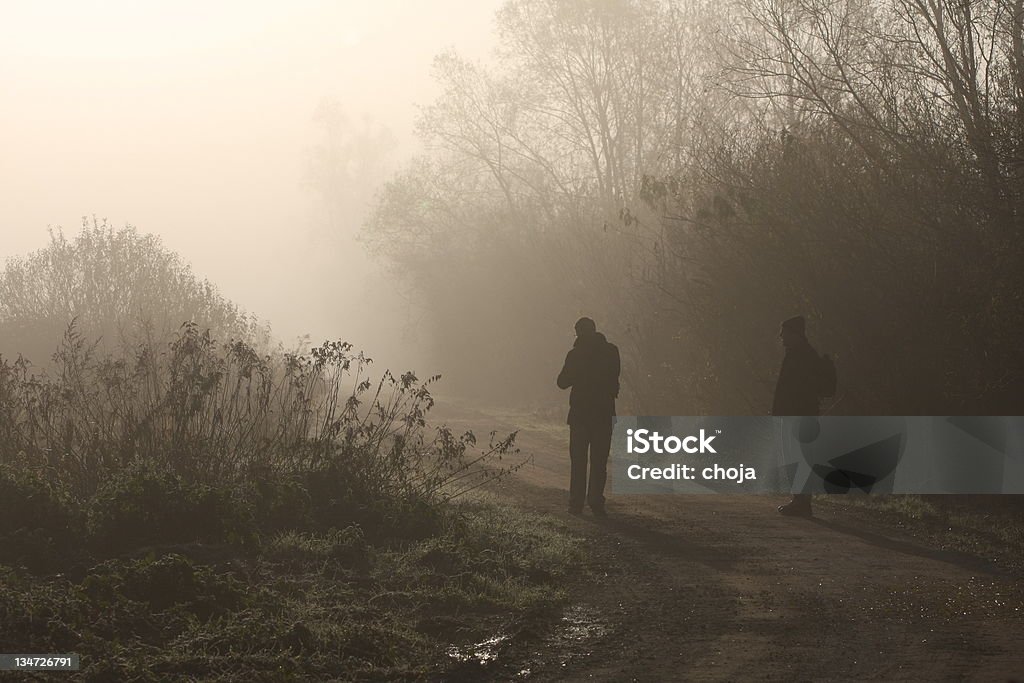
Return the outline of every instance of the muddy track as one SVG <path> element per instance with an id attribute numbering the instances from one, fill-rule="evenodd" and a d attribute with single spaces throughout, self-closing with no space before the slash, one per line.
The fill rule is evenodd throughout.
<path id="1" fill-rule="evenodd" d="M 891 529 L 865 527 L 829 507 L 810 520 L 783 518 L 774 511 L 782 499 L 757 496 L 610 496 L 608 521 L 566 513 L 568 466 L 565 425 L 450 408 L 444 416 L 453 427 L 520 427 L 519 445 L 532 462 L 500 485 L 499 493 L 524 508 L 554 516 L 587 542 L 587 573 L 571 586 L 572 606 L 555 631 L 533 643 L 511 644 L 473 679 L 653 681 L 676 680 L 972 680 L 991 681 L 1024 680 L 1024 592 L 1013 577 L 980 558 L 930 548 Z"/>

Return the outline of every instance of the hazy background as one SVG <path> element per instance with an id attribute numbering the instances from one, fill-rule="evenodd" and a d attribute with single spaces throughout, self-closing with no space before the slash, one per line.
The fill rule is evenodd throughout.
<path id="1" fill-rule="evenodd" d="M 499 1 L 433 0 L 429 3 L 361 2 L 199 2 L 151 3 L 3 2 L 0 11 L 0 261 L 46 246 L 48 226 L 61 226 L 71 238 L 86 214 L 158 235 L 229 299 L 269 322 L 286 342 L 308 332 L 314 342 L 328 337 L 349 339 L 381 360 L 413 365 L 419 360 L 397 350 L 414 347 L 399 337 L 416 326 L 395 288 L 353 239 L 372 197 L 372 188 L 418 149 L 412 128 L 417 106 L 435 98 L 438 85 L 430 78 L 433 56 L 450 47 L 473 59 L 487 58 L 494 40 L 492 18 Z M 357 188 L 325 197 L 316 184 L 352 140 L 392 140 L 367 153 L 374 166 Z M 361 296 L 372 291 L 371 306 Z"/>
<path id="2" fill-rule="evenodd" d="M 44 248 L 51 224 L 76 236 L 82 215 L 156 235 L 231 301 L 271 323 L 279 340 L 345 338 L 387 367 L 443 374 L 446 393 L 561 416 L 566 398 L 553 381 L 571 342 L 573 320 L 588 314 L 620 349 L 623 363 L 619 409 L 625 415 L 765 414 L 780 364 L 778 321 L 803 313 L 815 347 L 835 357 L 842 387 L 825 411 L 834 414 L 1016 414 L 1024 389 L 1019 340 L 1024 332 L 1024 191 L 1024 26 L 1019 0 L 980 3 L 861 0 L 780 4 L 774 0 L 508 0 L 483 3 L 453 1 L 416 3 L 228 4 L 9 4 L 0 18 L 0 258 Z M 75 317 L 95 336 L 154 314 L 173 326 L 185 314 L 227 337 L 239 327 L 231 310 L 207 317 L 199 308 L 215 298 L 167 285 L 174 273 L 144 281 L 158 255 L 117 258 L 98 236 L 77 262 L 58 244 L 26 266 L 12 260 L 0 275 L 0 342 L 37 360 Z M 376 272 L 357 235 L 386 263 Z"/>

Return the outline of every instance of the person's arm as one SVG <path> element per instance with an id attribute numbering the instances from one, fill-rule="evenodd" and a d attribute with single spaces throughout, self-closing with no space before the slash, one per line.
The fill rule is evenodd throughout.
<path id="1" fill-rule="evenodd" d="M 561 389 L 566 389 L 571 387 L 576 382 L 577 374 L 575 364 L 574 350 L 570 350 L 567 355 L 562 369 L 557 378 L 557 386 Z"/>
<path id="2" fill-rule="evenodd" d="M 612 366 L 613 372 L 613 397 L 618 399 L 620 388 L 620 384 L 619 380 L 621 368 L 620 354 L 617 346 L 613 346 L 613 362 Z"/>

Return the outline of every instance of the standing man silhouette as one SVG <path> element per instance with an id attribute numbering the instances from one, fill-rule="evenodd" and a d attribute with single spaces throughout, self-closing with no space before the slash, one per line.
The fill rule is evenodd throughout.
<path id="1" fill-rule="evenodd" d="M 570 388 L 568 423 L 570 428 L 570 453 L 571 465 L 569 511 L 574 514 L 581 514 L 585 501 L 596 517 L 606 517 L 604 494 L 615 406 L 619 390 L 620 358 L 618 348 L 607 341 L 604 335 L 598 332 L 592 319 L 583 316 L 575 324 L 576 339 L 557 378 L 557 386 L 562 389 Z"/>
<path id="2" fill-rule="evenodd" d="M 818 387 L 820 383 L 821 359 L 809 342 L 805 333 L 805 319 L 802 315 L 785 320 L 781 325 L 780 336 L 785 352 L 775 390 L 771 414 L 775 416 L 819 416 L 819 400 Z M 807 493 L 794 494 L 790 503 L 779 506 L 778 510 L 782 515 L 808 517 L 812 516 L 811 495 Z"/>

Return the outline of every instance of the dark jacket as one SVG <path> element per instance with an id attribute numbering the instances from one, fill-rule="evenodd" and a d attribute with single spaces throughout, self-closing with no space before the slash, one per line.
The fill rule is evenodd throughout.
<path id="1" fill-rule="evenodd" d="M 619 392 L 620 358 L 618 348 L 607 341 L 602 333 L 594 333 L 578 337 L 566 357 L 564 365 L 557 379 L 557 386 L 562 389 L 571 388 L 569 403 L 570 407 L 567 422 L 571 424 L 608 422 L 615 413 L 615 400 Z"/>
<path id="2" fill-rule="evenodd" d="M 778 415 L 815 416 L 819 414 L 819 401 L 818 390 L 821 361 L 818 354 L 805 339 L 800 343 L 786 349 L 775 390 L 771 414 Z"/>

